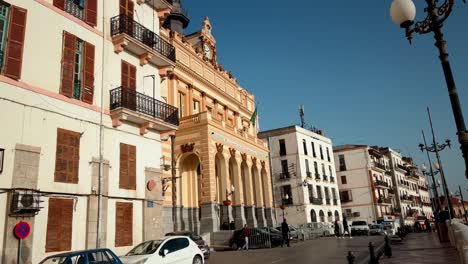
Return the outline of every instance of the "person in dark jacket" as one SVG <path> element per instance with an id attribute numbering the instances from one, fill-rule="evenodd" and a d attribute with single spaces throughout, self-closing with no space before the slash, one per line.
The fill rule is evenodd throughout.
<path id="1" fill-rule="evenodd" d="M 283 247 L 284 243 L 286 243 L 288 248 L 289 246 L 290 248 L 289 233 L 289 227 L 285 218 L 284 218 L 282 223 L 281 225 L 281 229 L 283 238 L 283 242 L 281 246 Z"/>
<path id="2" fill-rule="evenodd" d="M 232 220 L 229 226 L 230 231 L 231 230 L 235 230 L 235 222 L 233 221 Z"/>
<path id="3" fill-rule="evenodd" d="M 340 228 L 338 220 L 335 220 L 334 227 L 334 233 L 336 238 L 339 238 L 340 234 Z"/>
<path id="4" fill-rule="evenodd" d="M 347 233 L 351 240 L 352 238 L 349 228 L 347 218 L 343 218 L 343 240 L 345 237 L 346 232 Z"/>

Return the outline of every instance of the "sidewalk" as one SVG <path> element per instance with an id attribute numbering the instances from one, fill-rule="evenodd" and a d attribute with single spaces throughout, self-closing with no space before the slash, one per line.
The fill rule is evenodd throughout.
<path id="1" fill-rule="evenodd" d="M 436 233 L 411 233 L 405 237 L 402 244 L 396 245 L 391 245 L 393 256 L 390 258 L 383 256 L 379 262 L 383 264 L 400 264 L 404 263 L 419 264 L 458 264 L 457 253 L 455 249 L 451 247 L 449 243 L 440 244 Z"/>

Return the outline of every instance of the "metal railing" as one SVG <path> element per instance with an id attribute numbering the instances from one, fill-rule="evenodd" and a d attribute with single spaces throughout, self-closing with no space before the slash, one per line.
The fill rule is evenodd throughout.
<path id="1" fill-rule="evenodd" d="M 380 180 L 376 180 L 375 182 L 375 186 L 389 187 L 387 186 L 389 186 L 388 183 Z"/>
<path id="2" fill-rule="evenodd" d="M 279 173 L 279 179 L 282 180 L 289 180 L 290 178 L 290 173 L 288 172 L 281 172 L 283 173 Z"/>
<path id="3" fill-rule="evenodd" d="M 81 20 L 84 20 L 84 7 L 82 7 L 77 4 L 76 4 L 74 0 L 65 0 L 65 2 L 64 11 L 68 13 Z"/>
<path id="4" fill-rule="evenodd" d="M 312 173 L 309 171 L 307 171 L 306 174 L 307 177 L 312 177 Z"/>
<path id="5" fill-rule="evenodd" d="M 320 179 L 320 174 L 319 173 L 315 173 L 315 178 L 316 180 L 320 180 L 321 178 Z"/>
<path id="6" fill-rule="evenodd" d="M 326 204 L 329 205 L 331 204 L 331 202 L 330 198 L 326 198 L 325 201 L 326 199 Z"/>
<path id="7" fill-rule="evenodd" d="M 169 43 L 153 32 L 124 14 L 120 14 L 111 18 L 111 36 L 115 36 L 124 33 L 141 42 L 145 45 L 150 48 L 171 60 L 171 61 L 175 62 L 175 50 L 174 46 Z"/>
<path id="8" fill-rule="evenodd" d="M 322 198 L 310 197 L 309 198 L 309 202 L 315 205 L 322 205 L 323 203 L 323 202 Z"/>
<path id="9" fill-rule="evenodd" d="M 337 205 L 337 199 L 333 199 L 333 204 L 336 205 Z"/>
<path id="10" fill-rule="evenodd" d="M 330 182 L 335 182 L 335 179 L 332 175 L 330 178 Z"/>
<path id="11" fill-rule="evenodd" d="M 160 101 L 156 99 L 143 94 L 139 93 L 134 90 L 127 88 L 121 87 L 110 90 L 110 110 L 116 109 L 120 107 L 124 108 L 148 115 L 152 117 L 160 119 L 166 122 L 177 126 L 179 125 L 178 110 L 177 108 L 173 106 Z"/>
<path id="12" fill-rule="evenodd" d="M 379 162 L 374 161 L 373 164 L 374 162 L 374 167 L 381 168 L 379 169 L 386 170 L 386 166 L 383 164 Z"/>

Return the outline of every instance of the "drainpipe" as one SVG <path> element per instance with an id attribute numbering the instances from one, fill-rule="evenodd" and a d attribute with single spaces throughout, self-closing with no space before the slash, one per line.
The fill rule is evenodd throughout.
<path id="1" fill-rule="evenodd" d="M 278 223 L 277 218 L 276 212 L 275 193 L 274 185 L 273 183 L 274 179 L 272 167 L 272 161 L 270 149 L 270 137 L 267 137 L 267 141 L 269 153 L 269 165 L 271 182 L 272 198 L 272 208 L 274 215 L 276 223 Z"/>
<path id="2" fill-rule="evenodd" d="M 174 231 L 177 231 L 177 215 L 176 217 L 177 212 L 176 207 L 177 203 L 176 201 L 177 197 L 176 192 L 176 170 L 175 149 L 175 134 L 171 135 L 170 134 L 171 142 L 171 175 L 172 173 L 171 180 L 172 200 L 172 213 L 173 227 Z"/>

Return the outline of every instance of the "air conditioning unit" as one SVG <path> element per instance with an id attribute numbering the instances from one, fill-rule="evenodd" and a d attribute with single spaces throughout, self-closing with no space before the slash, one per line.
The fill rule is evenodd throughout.
<path id="1" fill-rule="evenodd" d="M 41 209 L 40 204 L 42 202 L 40 199 L 40 194 L 32 192 L 16 192 L 12 194 L 11 209 L 11 213 L 16 214 L 36 214 Z"/>

